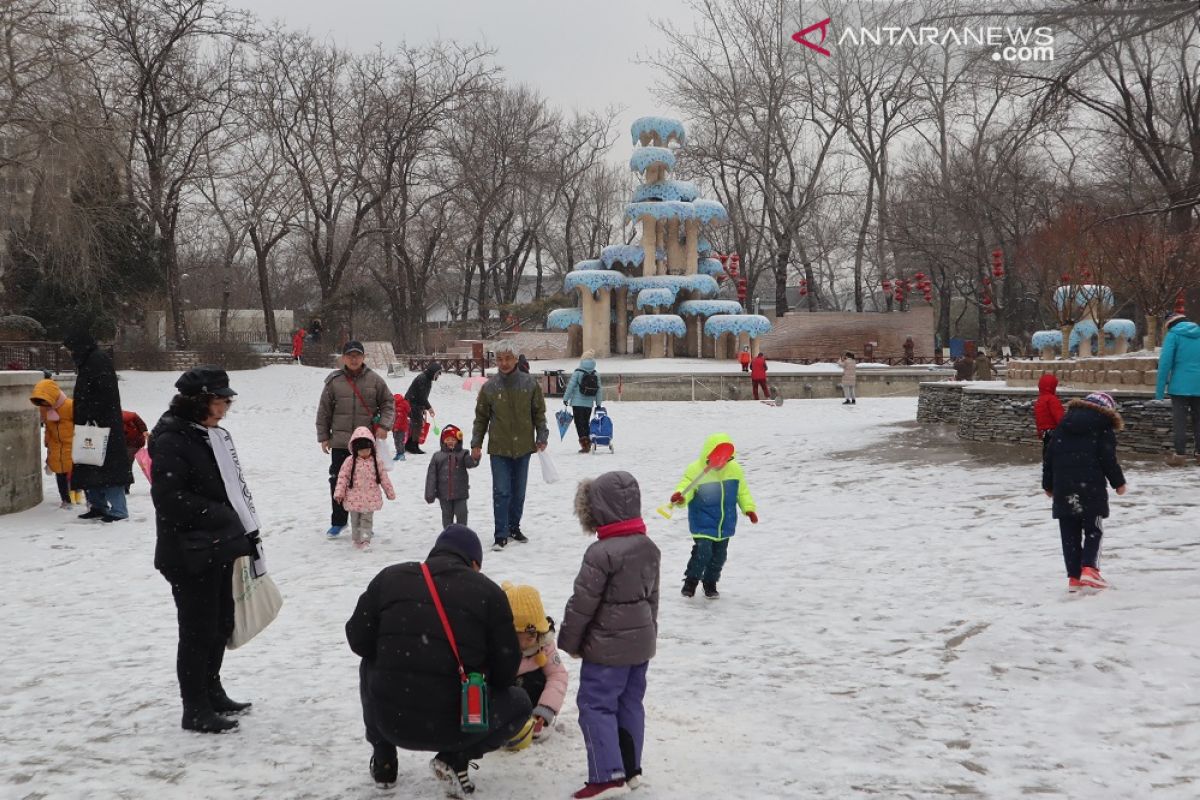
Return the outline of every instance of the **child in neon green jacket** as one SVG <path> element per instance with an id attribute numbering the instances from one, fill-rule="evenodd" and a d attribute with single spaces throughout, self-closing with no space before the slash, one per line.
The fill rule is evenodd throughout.
<path id="1" fill-rule="evenodd" d="M 732 457 L 723 467 L 704 472 L 711 452 L 720 444 L 733 442 L 727 434 L 717 432 L 706 439 L 699 459 L 689 464 L 671 499 L 674 504 L 687 504 L 689 525 L 693 541 L 692 553 L 686 569 L 682 593 L 684 597 L 693 597 L 698 583 L 702 583 L 706 598 L 718 599 L 717 584 L 727 557 L 729 540 L 736 532 L 738 510 L 746 514 L 752 524 L 757 524 L 756 506 L 740 466 Z M 687 488 L 697 476 L 701 476 L 694 486 Z"/>

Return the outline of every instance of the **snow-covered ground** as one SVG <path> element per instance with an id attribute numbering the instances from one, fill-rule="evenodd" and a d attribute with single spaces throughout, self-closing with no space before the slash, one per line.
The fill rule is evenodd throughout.
<path id="1" fill-rule="evenodd" d="M 977 797 L 1196 798 L 1200 793 L 1200 597 L 1197 470 L 1168 471 L 1157 462 L 1127 462 L 1130 494 L 1114 501 L 1102 567 L 1117 587 L 1100 596 L 1067 597 L 1057 532 L 1038 484 L 1035 452 L 959 444 L 949 431 L 915 426 L 915 399 L 863 400 L 852 409 L 832 400 L 792 401 L 777 409 L 760 403 L 613 403 L 616 455 L 577 456 L 571 435 L 551 447 L 563 481 L 545 485 L 533 463 L 524 527 L 533 542 L 484 557 L 488 576 L 537 585 L 550 615 L 559 617 L 587 540 L 570 514 L 575 479 L 609 469 L 627 469 L 641 480 L 645 515 L 664 556 L 659 652 L 650 669 L 644 798 L 876 798 Z M 316 446 L 312 420 L 324 370 L 282 366 L 232 375 L 239 396 L 228 419 L 262 518 L 270 568 L 286 600 L 278 621 L 257 639 L 227 658 L 223 676 L 232 696 L 256 702 L 236 733 L 218 738 L 181 731 L 174 670 L 176 623 L 167 583 L 152 569 L 153 513 L 144 481 L 134 485 L 131 521 L 101 526 L 57 510 L 52 483 L 41 507 L 0 519 L 0 553 L 5 561 L 0 680 L 0 798 L 436 798 L 440 791 L 427 771 L 428 754 L 401 753 L 399 787 L 378 791 L 367 776 L 354 658 L 342 627 L 368 580 L 385 564 L 424 557 L 438 530 L 439 512 L 421 499 L 427 457 L 409 457 L 393 474 L 401 498 L 376 516 L 376 550 L 356 553 L 347 541 L 327 541 L 327 459 Z M 685 514 L 668 522 L 654 513 L 710 431 L 730 432 L 759 506 L 760 525 L 740 524 L 717 601 L 684 600 L 677 590 L 689 548 Z M 566 798 L 585 778 L 585 756 L 570 700 L 555 737 L 522 753 L 488 755 L 475 775 L 479 798 Z M 175 374 L 124 373 L 124 404 L 152 422 L 166 406 Z M 450 378 L 434 385 L 439 422 L 469 427 L 474 396 Z M 472 522 L 488 538 L 490 478 L 486 464 L 473 472 Z"/>

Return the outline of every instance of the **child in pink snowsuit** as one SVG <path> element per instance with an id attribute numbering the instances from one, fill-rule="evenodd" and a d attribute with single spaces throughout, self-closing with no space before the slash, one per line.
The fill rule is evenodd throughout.
<path id="1" fill-rule="evenodd" d="M 567 670 L 560 657 L 555 642 L 553 620 L 545 614 L 540 595 L 535 587 L 526 585 L 514 585 L 506 581 L 502 586 L 509 600 L 522 657 L 515 684 L 527 693 L 533 706 L 531 735 L 534 741 L 544 740 L 552 731 L 552 724 L 559 713 L 567 692 L 569 679 Z"/>
<path id="2" fill-rule="evenodd" d="M 352 531 L 352 539 L 356 548 L 363 550 L 368 549 L 373 535 L 373 512 L 383 509 L 383 494 L 390 500 L 395 500 L 395 492 L 388 473 L 381 464 L 375 446 L 375 438 L 367 427 L 359 427 L 352 434 L 350 443 L 351 457 L 345 460 L 340 469 L 334 492 L 334 499 L 343 504 L 349 515 Z"/>

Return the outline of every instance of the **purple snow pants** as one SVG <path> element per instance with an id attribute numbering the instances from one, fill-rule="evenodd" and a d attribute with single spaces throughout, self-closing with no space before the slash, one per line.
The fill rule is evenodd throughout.
<path id="1" fill-rule="evenodd" d="M 640 775 L 645 722 L 644 700 L 648 662 L 632 666 L 610 666 L 584 661 L 581 668 L 577 700 L 579 719 L 587 750 L 589 783 L 600 783 Z"/>

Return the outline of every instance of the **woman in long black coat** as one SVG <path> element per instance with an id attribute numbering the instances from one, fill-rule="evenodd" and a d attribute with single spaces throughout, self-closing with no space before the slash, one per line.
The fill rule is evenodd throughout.
<path id="1" fill-rule="evenodd" d="M 91 334 L 85 331 L 75 331 L 64 337 L 63 344 L 70 350 L 77 372 L 73 396 L 76 425 L 91 424 L 110 429 L 103 465 L 97 466 L 75 463 L 71 475 L 71 488 L 85 491 L 89 509 L 80 519 L 97 519 L 107 523 L 125 519 L 128 515 L 124 491 L 131 467 L 124 441 L 121 401 L 116 373 L 111 359 L 100 349 Z"/>
<path id="2" fill-rule="evenodd" d="M 153 564 L 170 583 L 178 614 L 179 632 L 177 671 L 183 705 L 182 728 L 215 734 L 237 727 L 237 722 L 223 716 L 245 712 L 252 704 L 231 701 L 221 683 L 220 672 L 226 647 L 234 622 L 232 583 L 233 562 L 241 556 L 255 554 L 259 530 L 249 530 L 229 498 L 214 448 L 224 446 L 209 438 L 227 411 L 234 395 L 224 371 L 214 367 L 198 367 L 184 374 L 175 385 L 180 390 L 153 430 L 149 446 L 152 459 L 152 496 L 156 513 L 157 540 Z"/>

